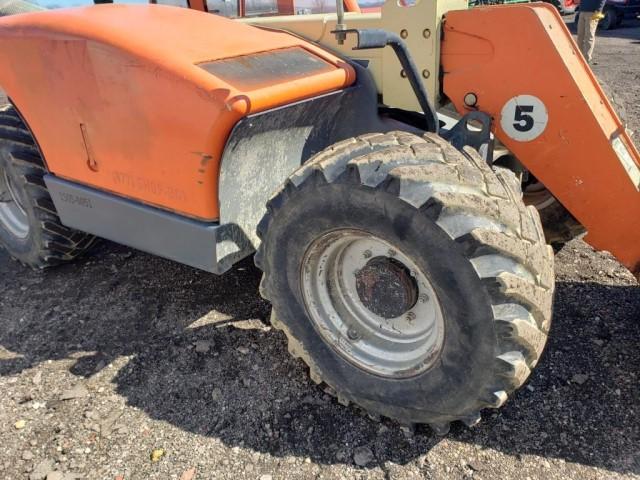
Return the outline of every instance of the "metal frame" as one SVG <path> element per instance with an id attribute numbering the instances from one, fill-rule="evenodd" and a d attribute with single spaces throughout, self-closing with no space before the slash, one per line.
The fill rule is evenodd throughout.
<path id="1" fill-rule="evenodd" d="M 239 247 L 237 243 L 241 235 L 233 226 L 223 226 L 215 222 L 201 222 L 72 182 L 47 174 L 44 179 L 61 221 L 64 225 L 156 255 L 216 274 L 222 274 L 235 263 L 252 253 Z M 220 255 L 220 250 L 224 250 L 224 256 Z"/>

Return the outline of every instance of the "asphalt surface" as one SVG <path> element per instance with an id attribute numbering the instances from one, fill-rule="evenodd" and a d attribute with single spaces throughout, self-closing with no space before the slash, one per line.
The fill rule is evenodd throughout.
<path id="1" fill-rule="evenodd" d="M 136 479 L 283 478 L 460 479 L 464 478 L 573 479 L 640 478 L 640 390 L 637 383 L 640 370 L 640 290 L 634 278 L 607 253 L 597 253 L 580 240 L 568 244 L 556 257 L 557 287 L 554 322 L 546 352 L 527 384 L 499 411 L 484 411 L 481 424 L 471 429 L 455 424 L 447 438 L 436 437 L 426 426 L 410 432 L 389 421 L 374 422 L 356 408 L 341 406 L 310 383 L 303 365 L 288 355 L 283 335 L 266 325 L 270 307 L 257 293 L 260 274 L 249 259 L 220 278 L 105 241 L 81 260 L 40 274 L 22 267 L 0 250 L 0 479 Z M 599 36 L 594 69 L 627 103 L 629 129 L 640 130 L 640 22 Z"/>

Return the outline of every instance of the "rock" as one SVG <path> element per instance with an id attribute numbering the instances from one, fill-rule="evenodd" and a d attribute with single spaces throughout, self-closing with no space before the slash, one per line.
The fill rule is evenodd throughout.
<path id="1" fill-rule="evenodd" d="M 344 449 L 340 449 L 336 452 L 335 456 L 336 460 L 340 462 L 346 462 L 349 457 L 348 451 L 347 451 Z"/>
<path id="2" fill-rule="evenodd" d="M 195 344 L 195 351 L 198 353 L 208 353 L 212 346 L 212 343 L 209 341 L 203 340 L 198 340 Z"/>
<path id="3" fill-rule="evenodd" d="M 585 374 L 574 374 L 571 380 L 574 383 L 580 385 L 584 384 L 589 378 L 589 376 Z"/>
<path id="4" fill-rule="evenodd" d="M 32 460 L 34 459 L 34 455 L 32 452 L 27 450 L 28 451 L 24 451 L 21 457 L 23 460 L 28 461 Z"/>
<path id="5" fill-rule="evenodd" d="M 195 477 L 196 473 L 196 469 L 197 468 L 193 467 L 186 470 L 184 471 L 180 477 L 180 480 L 193 480 Z"/>
<path id="6" fill-rule="evenodd" d="M 114 429 L 116 425 L 117 420 L 119 419 L 122 414 L 122 410 L 115 410 L 100 422 L 99 427 L 100 434 L 103 436 L 109 435 Z"/>
<path id="7" fill-rule="evenodd" d="M 70 400 L 79 398 L 83 398 L 89 396 L 89 392 L 84 385 L 80 384 L 74 385 L 74 387 L 63 392 L 60 397 L 60 400 Z"/>
<path id="8" fill-rule="evenodd" d="M 222 397 L 222 392 L 220 388 L 214 387 L 211 394 L 212 400 L 217 401 Z"/>
<path id="9" fill-rule="evenodd" d="M 354 451 L 353 458 L 356 465 L 363 467 L 367 465 L 373 461 L 374 457 L 372 450 L 366 446 L 357 447 Z"/>
<path id="10" fill-rule="evenodd" d="M 239 347 L 237 347 L 236 350 L 243 355 L 245 355 L 249 354 L 249 350 L 247 347 L 241 346 Z"/>
<path id="11" fill-rule="evenodd" d="M 272 480 L 273 478 L 274 477 L 270 474 L 264 474 L 259 477 L 259 480 Z"/>
<path id="12" fill-rule="evenodd" d="M 24 429 L 26 426 L 26 421 L 21 419 L 21 420 L 16 421 L 14 425 L 14 428 L 18 430 Z"/>
<path id="13" fill-rule="evenodd" d="M 29 480 L 45 480 L 52 471 L 53 473 L 54 461 L 50 459 L 46 459 L 37 464 L 29 476 Z"/>
<path id="14" fill-rule="evenodd" d="M 38 371 L 34 376 L 32 379 L 32 383 L 35 385 L 40 385 L 42 381 L 42 371 Z"/>
<path id="15" fill-rule="evenodd" d="M 162 459 L 165 455 L 165 450 L 161 448 L 157 448 L 152 451 L 150 455 L 150 458 L 152 462 L 157 462 Z"/>
<path id="16" fill-rule="evenodd" d="M 409 439 L 413 437 L 415 433 L 415 427 L 411 426 L 404 426 L 404 425 L 400 427 L 401 431 L 405 437 L 405 438 Z"/>
<path id="17" fill-rule="evenodd" d="M 62 472 L 58 471 L 53 471 L 46 475 L 46 480 L 65 480 L 65 476 Z"/>
<path id="18" fill-rule="evenodd" d="M 481 470 L 481 464 L 477 462 L 473 461 L 470 461 L 466 463 L 466 466 L 473 471 L 477 472 Z"/>

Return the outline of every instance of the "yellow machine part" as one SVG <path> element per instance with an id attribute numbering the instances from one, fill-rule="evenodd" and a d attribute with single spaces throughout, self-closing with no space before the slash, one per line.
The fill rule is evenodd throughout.
<path id="1" fill-rule="evenodd" d="M 441 19 L 447 11 L 467 8 L 467 0 L 420 0 L 409 6 L 402 6 L 398 0 L 387 0 L 379 13 L 345 13 L 345 21 L 349 29 L 359 29 L 372 28 L 383 29 L 400 35 L 410 50 L 431 99 L 438 99 L 440 90 L 439 85 Z M 409 83 L 402 73 L 402 68 L 392 48 L 353 51 L 355 36 L 349 36 L 343 45 L 339 45 L 331 31 L 335 29 L 336 21 L 336 13 L 306 15 L 247 18 L 239 21 L 290 31 L 322 46 L 345 56 L 368 61 L 368 69 L 372 74 L 385 104 L 395 107 L 414 111 L 421 110 Z"/>

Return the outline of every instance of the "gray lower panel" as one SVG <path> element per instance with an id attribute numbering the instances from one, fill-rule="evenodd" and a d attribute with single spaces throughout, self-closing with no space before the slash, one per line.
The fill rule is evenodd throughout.
<path id="1" fill-rule="evenodd" d="M 150 253 L 210 272 L 220 274 L 227 270 L 236 262 L 252 253 L 252 249 L 247 249 L 247 240 L 238 237 L 238 229 L 231 225 L 222 225 L 197 221 L 91 188 L 61 179 L 48 173 L 45 181 L 61 220 L 64 225 Z M 224 256 L 218 256 L 220 251 L 224 252 Z M 244 245 L 244 250 L 237 246 Z"/>

